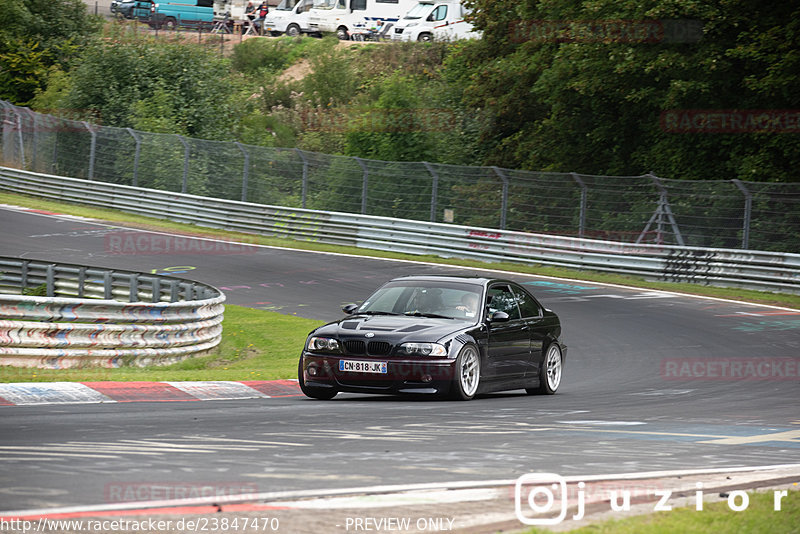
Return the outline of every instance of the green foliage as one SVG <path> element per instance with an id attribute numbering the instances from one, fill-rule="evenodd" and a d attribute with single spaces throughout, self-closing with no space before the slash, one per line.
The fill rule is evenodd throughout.
<path id="1" fill-rule="evenodd" d="M 395 73 L 381 82 L 377 90 L 373 92 L 378 94 L 374 107 L 353 110 L 348 121 L 346 139 L 346 154 L 388 161 L 424 161 L 430 159 L 430 142 L 431 132 L 427 131 L 424 115 L 433 111 L 425 108 L 420 100 L 419 85 L 413 78 L 399 73 Z"/>
<path id="2" fill-rule="evenodd" d="M 797 135 L 770 133 L 669 133 L 658 123 L 662 111 L 673 109 L 794 109 L 800 98 L 800 86 L 792 82 L 800 68 L 800 9 L 793 2 L 767 8 L 757 2 L 738 0 L 721 4 L 700 4 L 689 0 L 633 2 L 599 0 L 581 5 L 563 0 L 544 3 L 474 0 L 476 24 L 484 31 L 484 39 L 462 47 L 447 63 L 453 81 L 464 84 L 464 106 L 488 110 L 494 120 L 481 131 L 481 139 L 492 148 L 483 162 L 521 168 L 605 174 L 639 174 L 649 171 L 672 178 L 798 181 L 793 169 L 800 163 L 800 140 Z M 525 21 L 693 20 L 703 25 L 703 38 L 696 42 L 639 42 L 591 39 L 532 39 L 530 33 L 509 31 L 510 27 L 525 30 Z"/>
<path id="3" fill-rule="evenodd" d="M 358 86 L 358 80 L 353 65 L 345 51 L 339 50 L 334 48 L 315 55 L 309 59 L 313 71 L 303 79 L 302 86 L 312 105 L 316 107 L 329 107 L 349 102 Z"/>
<path id="4" fill-rule="evenodd" d="M 82 44 L 99 29 L 100 19 L 87 14 L 86 5 L 80 0 L 3 0 L 0 4 L 0 98 L 25 106 L 46 86 L 48 72 L 51 67 L 67 68 Z"/>
<path id="5" fill-rule="evenodd" d="M 65 91 L 59 86 L 62 96 L 58 102 L 61 109 L 77 110 L 83 116 L 95 117 L 105 124 L 120 127 L 145 127 L 168 133 L 184 133 L 190 136 L 217 139 L 226 139 L 233 120 L 234 103 L 232 99 L 236 89 L 236 81 L 228 79 L 229 65 L 228 60 L 220 57 L 215 51 L 186 42 L 140 39 L 133 41 L 122 40 L 114 42 L 96 41 L 84 50 L 80 62 L 69 74 L 69 88 Z"/>
<path id="6" fill-rule="evenodd" d="M 185 133 L 179 114 L 175 97 L 170 91 L 162 86 L 157 86 L 151 96 L 133 103 L 131 121 L 133 128 L 142 131 L 157 133 Z"/>
<path id="7" fill-rule="evenodd" d="M 38 286 L 29 288 L 24 288 L 21 293 L 22 295 L 27 296 L 47 296 L 47 284 L 43 283 Z"/>
<path id="8" fill-rule="evenodd" d="M 0 54 L 0 99 L 14 101 L 21 99 L 27 101 L 41 88 L 47 73 L 48 53 L 40 49 L 38 42 L 29 39 L 16 42 L 12 45 L 6 46 L 6 51 Z"/>
<path id="9" fill-rule="evenodd" d="M 252 75 L 263 69 L 269 72 L 278 72 L 295 63 L 298 59 L 313 56 L 322 51 L 333 47 L 336 43 L 335 38 L 315 39 L 304 37 L 289 37 L 285 36 L 277 39 L 249 39 L 235 46 L 233 51 L 232 64 L 234 69 L 242 73 Z"/>

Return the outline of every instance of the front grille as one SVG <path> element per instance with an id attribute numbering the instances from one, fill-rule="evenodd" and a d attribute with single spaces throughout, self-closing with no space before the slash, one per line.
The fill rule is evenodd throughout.
<path id="1" fill-rule="evenodd" d="M 364 341 L 358 340 L 349 340 L 344 343 L 345 348 L 348 354 L 358 355 L 362 355 L 366 353 L 366 345 Z"/>
<path id="2" fill-rule="evenodd" d="M 368 354 L 378 356 L 386 355 L 390 353 L 391 348 L 390 344 L 386 342 L 379 342 L 373 341 L 368 344 Z"/>

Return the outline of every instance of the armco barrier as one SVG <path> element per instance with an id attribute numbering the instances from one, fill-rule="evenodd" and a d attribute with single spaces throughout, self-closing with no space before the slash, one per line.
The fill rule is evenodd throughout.
<path id="1" fill-rule="evenodd" d="M 396 252 L 545 265 L 635 275 L 655 280 L 735 287 L 800 294 L 800 254 L 626 243 L 517 232 L 351 214 L 270 206 L 41 174 L 0 167 L 0 189 L 65 201 L 88 204 L 203 226 L 253 233 Z"/>
<path id="2" fill-rule="evenodd" d="M 47 368 L 140 366 L 171 363 L 209 351 L 220 344 L 225 297 L 219 290 L 207 285 L 175 278 L 132 272 L 16 258 L 0 257 L 0 365 L 10 366 Z"/>

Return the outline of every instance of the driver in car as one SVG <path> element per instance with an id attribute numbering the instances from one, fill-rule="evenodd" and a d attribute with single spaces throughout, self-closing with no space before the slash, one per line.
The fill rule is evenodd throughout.
<path id="1" fill-rule="evenodd" d="M 462 304 L 456 307 L 457 310 L 464 311 L 466 316 L 472 317 L 477 313 L 479 304 L 479 298 L 477 294 L 473 293 L 466 293 L 461 299 Z"/>

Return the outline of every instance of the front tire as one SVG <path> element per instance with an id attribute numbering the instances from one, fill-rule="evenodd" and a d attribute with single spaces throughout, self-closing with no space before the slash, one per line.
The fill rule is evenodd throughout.
<path id="1" fill-rule="evenodd" d="M 539 384 L 538 388 L 534 388 L 526 389 L 526 392 L 530 394 L 550 395 L 555 394 L 561 382 L 563 367 L 563 355 L 560 346 L 554 342 L 548 348 L 540 371 Z"/>
<path id="2" fill-rule="evenodd" d="M 418 36 L 418 42 L 429 42 L 433 41 L 432 34 L 428 33 L 423 33 Z"/>
<path id="3" fill-rule="evenodd" d="M 347 28 L 343 26 L 340 26 L 336 31 L 337 36 L 339 40 L 349 40 L 350 36 Z"/>
<path id="4" fill-rule="evenodd" d="M 286 32 L 285 32 L 287 36 L 294 37 L 301 35 L 301 32 L 299 26 L 295 24 L 291 24 L 287 27 Z"/>
<path id="5" fill-rule="evenodd" d="M 306 386 L 304 382 L 303 367 L 303 358 L 301 357 L 299 362 L 298 371 L 298 379 L 301 391 L 308 397 L 321 400 L 329 400 L 335 397 L 338 392 L 334 389 L 330 388 L 321 388 Z"/>
<path id="6" fill-rule="evenodd" d="M 481 371 L 481 365 L 479 351 L 474 345 L 465 345 L 461 350 L 456 360 L 455 367 L 455 375 L 451 388 L 451 395 L 454 400 L 471 400 L 475 395 L 480 385 Z"/>

